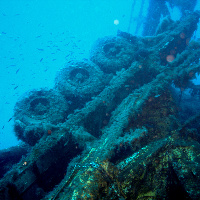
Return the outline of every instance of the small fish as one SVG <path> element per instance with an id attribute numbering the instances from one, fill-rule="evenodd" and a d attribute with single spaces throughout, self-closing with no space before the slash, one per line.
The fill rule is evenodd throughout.
<path id="1" fill-rule="evenodd" d="M 40 60 L 40 63 L 43 59 L 42 57 Z"/>
<path id="2" fill-rule="evenodd" d="M 9 123 L 12 119 L 12 116 L 8 121 Z"/>
<path id="3" fill-rule="evenodd" d="M 19 87 L 17 86 L 13 88 L 15 89 L 13 90 L 15 90 Z"/>
<path id="4" fill-rule="evenodd" d="M 3 126 L 2 128 L 3 130 L 5 126 Z"/>
<path id="5" fill-rule="evenodd" d="M 71 53 L 66 56 L 64 57 L 66 58 L 70 56 L 71 54 Z"/>
<path id="6" fill-rule="evenodd" d="M 36 48 L 40 51 L 44 51 L 44 49 L 38 48 Z"/>
<path id="7" fill-rule="evenodd" d="M 20 68 L 18 70 L 17 68 L 16 74 L 19 72 Z"/>

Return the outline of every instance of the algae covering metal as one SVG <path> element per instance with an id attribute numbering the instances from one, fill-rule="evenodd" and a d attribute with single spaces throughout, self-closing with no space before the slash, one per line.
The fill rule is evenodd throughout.
<path id="1" fill-rule="evenodd" d="M 82 107 L 73 111 L 67 117 L 66 121 L 52 126 L 50 130 L 33 146 L 29 154 L 25 157 L 8 172 L 0 182 L 0 199 L 42 199 L 46 200 L 65 199 L 120 199 L 199 199 L 200 193 L 200 158 L 199 115 L 191 117 L 183 125 L 179 119 L 180 108 L 176 97 L 173 93 L 172 83 L 182 91 L 189 86 L 190 81 L 200 70 L 200 41 L 189 41 L 197 27 L 200 16 L 200 12 L 188 13 L 181 21 L 171 23 L 168 30 L 160 28 L 158 36 L 150 37 L 136 37 L 124 32 L 119 32 L 117 38 L 121 38 L 120 43 L 120 53 L 126 50 L 129 55 L 132 50 L 131 64 L 122 69 L 122 67 L 106 70 L 104 80 L 110 80 L 103 89 L 98 89 L 98 94 L 86 101 Z M 102 49 L 112 55 L 110 62 L 115 62 L 118 55 L 118 39 L 107 37 L 96 43 L 97 47 L 91 51 Z M 104 60 L 98 60 L 98 64 L 103 70 Z M 90 58 L 97 60 L 93 51 Z M 128 43 L 128 50 L 122 47 Z"/>

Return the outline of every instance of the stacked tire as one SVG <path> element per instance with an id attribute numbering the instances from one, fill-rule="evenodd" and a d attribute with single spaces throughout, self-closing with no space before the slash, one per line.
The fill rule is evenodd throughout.
<path id="1" fill-rule="evenodd" d="M 117 72 L 115 71 L 119 71 L 123 68 L 127 68 L 126 69 L 130 66 L 133 61 L 134 57 L 134 45 L 132 44 L 126 39 L 122 37 L 117 36 L 115 37 L 110 36 L 102 38 L 101 38 L 97 40 L 95 44 L 93 46 L 90 53 L 90 59 L 99 66 L 101 70 L 105 73 L 111 73 L 115 74 Z"/>
<path id="2" fill-rule="evenodd" d="M 61 94 L 65 96 L 66 99 L 69 99 L 73 101 L 75 99 L 82 99 L 83 101 L 88 100 L 92 97 L 99 93 L 104 87 L 105 86 L 103 82 L 103 73 L 98 66 L 91 62 L 91 61 L 86 60 L 82 60 L 80 61 L 71 61 L 66 64 L 57 74 L 55 80 L 55 87 Z"/>
<path id="3" fill-rule="evenodd" d="M 69 106 L 61 94 L 59 94 L 56 90 L 44 88 L 40 88 L 42 89 L 33 90 L 25 93 L 19 100 L 16 104 L 14 110 L 14 116 L 15 120 L 14 129 L 16 134 L 18 138 L 30 145 L 34 145 L 44 134 L 48 133 L 52 128 L 54 126 L 65 121 L 68 112 Z"/>

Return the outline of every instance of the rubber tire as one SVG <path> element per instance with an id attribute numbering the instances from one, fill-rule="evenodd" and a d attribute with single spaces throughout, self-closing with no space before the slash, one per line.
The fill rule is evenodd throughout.
<path id="1" fill-rule="evenodd" d="M 90 52 L 90 59 L 99 66 L 102 71 L 106 73 L 116 73 L 116 71 L 120 71 L 123 67 L 127 69 L 131 64 L 134 58 L 134 45 L 130 43 L 127 39 L 120 37 L 114 37 L 108 36 L 103 38 L 98 39 L 94 45 L 93 46 Z"/>
<path id="2" fill-rule="evenodd" d="M 57 74 L 55 80 L 55 88 L 59 91 L 68 99 L 72 99 L 77 98 L 85 100 L 87 99 L 87 100 L 99 93 L 104 88 L 105 84 L 104 82 L 103 84 L 103 77 L 104 77 L 103 73 L 97 65 L 88 60 L 84 60 L 80 61 L 71 61 L 66 64 L 64 68 L 60 69 L 60 70 Z"/>
<path id="3" fill-rule="evenodd" d="M 19 100 L 15 105 L 14 110 L 14 117 L 15 121 L 14 124 L 14 128 L 17 138 L 33 146 L 45 133 L 47 134 L 51 132 L 52 127 L 59 123 L 64 122 L 68 114 L 69 106 L 67 102 L 61 94 L 55 90 L 51 89 L 50 90 L 46 88 L 40 88 L 42 89 L 33 90 L 25 93 Z"/>

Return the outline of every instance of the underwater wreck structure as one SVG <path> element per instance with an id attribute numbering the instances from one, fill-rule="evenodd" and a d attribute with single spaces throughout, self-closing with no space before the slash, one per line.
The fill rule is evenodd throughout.
<path id="1" fill-rule="evenodd" d="M 15 106 L 15 129 L 17 137 L 32 146 L 30 152 L 25 156 L 6 173 L 0 182 L 0 199 L 20 199 L 24 200 L 39 199 L 49 200 L 82 199 L 199 199 L 200 193 L 200 128 L 199 124 L 200 116 L 199 112 L 181 123 L 179 102 L 174 95 L 172 84 L 183 90 L 190 86 L 190 80 L 194 78 L 196 73 L 200 73 L 200 41 L 189 41 L 197 27 L 200 16 L 200 12 L 188 13 L 182 20 L 168 24 L 167 28 L 160 28 L 156 36 L 146 37 L 138 37 L 119 31 L 117 36 L 98 39 L 92 48 L 89 60 L 77 61 L 71 61 L 59 71 L 55 79 L 55 88 L 48 91 L 44 89 L 35 90 L 24 95 Z"/>

